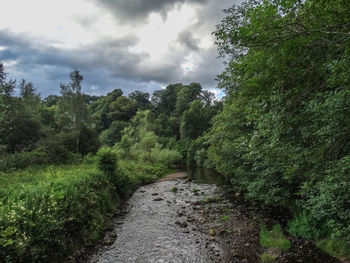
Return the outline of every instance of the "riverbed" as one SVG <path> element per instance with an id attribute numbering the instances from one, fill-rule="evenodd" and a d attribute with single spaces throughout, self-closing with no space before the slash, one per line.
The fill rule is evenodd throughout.
<path id="1" fill-rule="evenodd" d="M 204 199 L 216 198 L 218 188 L 213 184 L 201 184 L 189 182 L 183 179 L 186 173 L 178 173 L 169 176 L 156 183 L 139 188 L 127 202 L 127 208 L 123 217 L 119 217 L 115 223 L 115 228 L 113 231 L 117 237 L 112 244 L 104 248 L 89 261 L 92 262 L 111 262 L 176 263 L 191 262 L 195 263 L 214 262 L 222 262 L 225 256 L 225 252 L 221 250 L 219 245 L 210 244 L 216 248 L 209 251 L 207 247 L 207 235 L 199 231 L 197 227 L 192 205 L 195 202 L 199 202 Z"/>
<path id="2" fill-rule="evenodd" d="M 93 263 L 121 262 L 130 263 L 136 262 L 141 263 L 222 263 L 230 262 L 239 263 L 253 263 L 260 262 L 260 257 L 264 252 L 275 253 L 277 262 L 289 263 L 296 262 L 319 263 L 329 263 L 338 262 L 315 247 L 311 242 L 297 238 L 289 237 L 293 246 L 289 251 L 281 253 L 262 248 L 259 243 L 259 231 L 261 226 L 265 221 L 267 224 L 276 223 L 263 212 L 256 212 L 256 208 L 252 208 L 241 202 L 240 198 L 227 200 L 221 193 L 225 192 L 217 186 L 223 179 L 218 175 L 209 171 L 199 171 L 195 171 L 183 172 L 172 174 L 152 184 L 140 187 L 128 201 L 122 213 L 114 218 L 113 227 L 106 235 L 103 245 L 99 250 L 88 262 Z"/>

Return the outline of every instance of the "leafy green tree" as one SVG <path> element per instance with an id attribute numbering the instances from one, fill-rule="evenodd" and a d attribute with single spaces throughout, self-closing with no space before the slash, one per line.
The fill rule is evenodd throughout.
<path id="1" fill-rule="evenodd" d="M 57 105 L 59 100 L 59 96 L 57 95 L 49 95 L 49 96 L 42 100 L 42 104 L 47 107 L 51 107 Z"/>
<path id="2" fill-rule="evenodd" d="M 78 70 L 75 70 L 69 74 L 71 82 L 68 84 L 61 84 L 60 88 L 62 96 L 58 102 L 57 111 L 56 117 L 59 125 L 62 131 L 67 132 L 73 133 L 75 138 L 75 146 L 76 152 L 79 152 L 80 150 L 81 139 L 82 133 L 86 128 L 90 126 L 90 117 L 84 97 L 81 91 L 81 84 L 83 77 Z"/>
<path id="3" fill-rule="evenodd" d="M 189 109 L 184 112 L 181 119 L 181 138 L 185 139 L 188 138 L 195 139 L 201 135 L 205 130 L 209 128 L 208 121 L 207 117 L 204 112 L 202 103 L 198 100 L 194 100 L 196 101 L 193 101 Z"/>
<path id="4" fill-rule="evenodd" d="M 128 98 L 124 96 L 120 96 L 114 101 L 109 105 L 109 111 L 107 115 L 108 118 L 112 121 L 117 121 L 115 120 L 124 121 L 128 121 L 136 112 L 136 106 L 135 102 Z"/>
<path id="5" fill-rule="evenodd" d="M 132 92 L 127 96 L 131 99 L 136 103 L 137 107 L 137 109 L 141 110 L 145 110 L 149 108 L 151 104 L 149 98 L 150 100 L 150 95 L 151 94 L 140 91 L 136 91 Z"/>
<path id="6" fill-rule="evenodd" d="M 191 83 L 190 85 L 182 87 L 177 94 L 176 100 L 176 104 L 175 113 L 177 117 L 181 117 L 182 113 L 189 108 L 191 103 L 195 100 L 199 99 L 202 89 L 200 84 L 198 83 Z"/>
<path id="7" fill-rule="evenodd" d="M 308 0 L 304 1 L 293 0 L 283 1 L 276 0 L 258 1 L 252 0 L 225 10 L 226 16 L 218 26 L 214 33 L 220 54 L 226 59 L 226 69 L 219 77 L 219 86 L 227 91 L 223 111 L 215 119 L 211 133 L 209 153 L 218 170 L 225 175 L 238 188 L 245 191 L 247 197 L 259 200 L 272 205 L 294 207 L 297 203 L 300 210 L 305 209 L 310 218 L 304 221 L 312 221 L 326 236 L 330 230 L 333 234 L 350 236 L 349 225 L 350 211 L 342 196 L 343 189 L 334 186 L 332 182 L 338 185 L 347 185 L 348 179 L 343 174 L 350 166 L 348 159 L 350 148 L 349 133 L 350 129 L 349 86 L 348 77 L 350 70 L 348 61 L 350 48 L 348 15 L 349 3 L 345 1 Z M 334 171 L 331 180 L 329 171 Z M 333 187 L 325 187 L 328 183 Z"/>

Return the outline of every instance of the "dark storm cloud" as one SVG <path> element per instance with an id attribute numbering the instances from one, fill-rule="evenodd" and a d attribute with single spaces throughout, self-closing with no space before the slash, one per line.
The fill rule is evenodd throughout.
<path id="1" fill-rule="evenodd" d="M 199 49 L 198 45 L 199 45 L 200 40 L 199 39 L 194 37 L 192 32 L 188 30 L 184 30 L 186 31 L 183 31 L 179 34 L 178 39 L 179 43 L 184 45 L 189 49 L 194 51 L 198 51 Z"/>
<path id="2" fill-rule="evenodd" d="M 23 78 L 33 82 L 44 96 L 54 93 L 58 93 L 59 84 L 68 82 L 68 75 L 74 68 L 78 68 L 84 76 L 84 91 L 91 94 L 105 94 L 116 88 L 121 88 L 126 94 L 137 89 L 149 92 L 172 83 L 181 82 L 185 84 L 193 82 L 200 82 L 204 88 L 214 88 L 216 75 L 223 70 L 222 60 L 217 59 L 216 47 L 204 48 L 200 46 L 201 36 L 209 36 L 223 16 L 222 9 L 229 7 L 233 4 L 233 0 L 150 0 L 146 1 L 136 0 L 90 0 L 97 2 L 110 10 L 117 16 L 126 18 L 123 23 L 127 24 L 134 19 L 145 19 L 151 12 L 165 13 L 179 3 L 199 3 L 196 7 L 198 18 L 198 23 L 191 25 L 178 35 L 172 46 L 168 47 L 169 52 L 161 61 L 156 63 L 151 60 L 149 54 L 142 52 L 133 52 L 129 50 L 138 43 L 139 39 L 132 35 L 118 39 L 104 38 L 87 45 L 81 45 L 75 48 L 62 48 L 58 45 L 54 45 L 27 35 L 17 34 L 7 30 L 0 30 L 0 44 L 3 48 L 0 52 L 0 60 L 5 62 L 16 61 L 16 63 L 8 63 L 7 70 L 12 78 Z M 185 72 L 181 66 L 189 54 L 194 54 L 200 58 L 194 69 Z M 90 20 L 80 22 L 87 25 L 94 22 Z"/>
<path id="3" fill-rule="evenodd" d="M 146 19 L 151 12 L 160 13 L 164 17 L 166 17 L 166 13 L 170 10 L 173 9 L 176 4 L 191 3 L 205 4 L 209 0 L 91 0 L 94 2 L 110 11 L 119 21 L 123 23 L 127 21 L 129 23 L 142 21 Z"/>

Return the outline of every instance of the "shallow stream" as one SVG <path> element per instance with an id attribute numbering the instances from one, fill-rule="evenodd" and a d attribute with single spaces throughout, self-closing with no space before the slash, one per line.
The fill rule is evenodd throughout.
<path id="1" fill-rule="evenodd" d="M 113 244 L 104 248 L 89 261 L 91 262 L 131 262 L 154 263 L 215 262 L 206 247 L 206 235 L 198 231 L 191 217 L 192 211 L 191 203 L 215 196 L 217 188 L 214 184 L 201 184 L 195 183 L 179 178 L 185 176 L 185 173 L 177 173 L 176 176 L 172 175 L 164 180 L 153 184 L 144 186 L 138 189 L 129 200 L 127 204 L 127 210 L 124 216 L 118 218 L 116 222 L 114 232 L 117 236 Z M 215 254 L 219 255 L 225 255 L 217 245 Z"/>

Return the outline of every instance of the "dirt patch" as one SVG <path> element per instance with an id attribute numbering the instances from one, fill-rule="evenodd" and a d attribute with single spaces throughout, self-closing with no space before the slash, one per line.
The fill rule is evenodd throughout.
<path id="1" fill-rule="evenodd" d="M 259 242 L 259 236 L 260 226 L 263 224 L 271 226 L 279 222 L 268 217 L 264 216 L 263 212 L 255 207 L 251 207 L 242 202 L 240 198 L 229 200 L 225 199 L 220 195 L 213 199 L 203 199 L 202 201 L 192 203 L 197 226 L 200 231 L 207 234 L 207 242 L 206 247 L 211 249 L 213 243 L 218 244 L 225 253 L 225 262 L 240 263 L 254 263 L 261 262 L 261 254 L 267 253 L 276 257 L 274 262 L 283 263 L 294 263 L 298 262 L 305 263 L 338 263 L 339 261 L 325 253 L 316 247 L 314 243 L 305 239 L 288 236 L 287 238 L 291 241 L 291 247 L 287 252 L 276 251 L 272 248 L 263 248 Z"/>
<path id="2" fill-rule="evenodd" d="M 171 181 L 185 178 L 186 176 L 187 178 L 187 173 L 185 172 L 178 172 L 171 174 L 166 176 L 166 177 L 160 179 L 156 182 Z"/>

